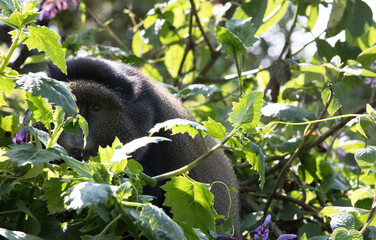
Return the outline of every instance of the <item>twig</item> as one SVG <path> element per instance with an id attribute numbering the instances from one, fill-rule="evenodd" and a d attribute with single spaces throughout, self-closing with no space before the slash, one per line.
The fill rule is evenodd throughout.
<path id="1" fill-rule="evenodd" d="M 307 141 L 311 135 L 317 128 L 320 122 L 316 122 L 312 127 L 304 136 L 302 141 L 298 148 L 286 163 L 282 169 L 271 192 L 270 196 L 265 206 L 264 211 L 264 213 L 265 217 L 267 213 L 272 201 L 273 200 L 278 189 L 279 185 L 284 177 L 292 162 L 299 156 L 303 149 Z M 320 114 L 318 119 L 322 119 L 328 108 L 331 101 L 332 101 L 334 93 L 331 85 L 329 85 L 330 91 L 330 95 L 328 100 L 323 110 Z"/>
<path id="2" fill-rule="evenodd" d="M 87 7 L 87 11 L 91 16 L 97 23 L 100 26 L 118 43 L 124 50 L 129 51 L 130 51 L 117 35 L 115 34 L 109 26 L 102 22 L 96 14 L 88 8 Z"/>
<path id="3" fill-rule="evenodd" d="M 272 102 L 276 102 L 279 94 L 279 85 L 280 85 L 277 79 L 277 75 L 282 59 L 283 56 L 289 46 L 291 36 L 297 22 L 297 18 L 300 7 L 300 0 L 298 0 L 297 6 L 294 13 L 293 22 L 289 32 L 288 33 L 286 37 L 286 40 L 282 50 L 276 61 L 269 81 L 264 91 L 264 96 L 269 91 L 267 90 L 271 90 L 271 95 L 272 99 L 271 100 Z"/>

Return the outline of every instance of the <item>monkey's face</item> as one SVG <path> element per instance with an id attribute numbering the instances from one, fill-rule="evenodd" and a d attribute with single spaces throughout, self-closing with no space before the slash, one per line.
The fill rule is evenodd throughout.
<path id="1" fill-rule="evenodd" d="M 118 94 L 110 89 L 106 88 L 104 85 L 93 82 L 80 80 L 81 81 L 73 81 L 68 84 L 76 97 L 77 104 L 79 108 L 79 113 L 84 117 L 88 124 L 89 130 L 89 135 L 87 141 L 87 145 L 83 147 L 83 135 L 81 129 L 79 129 L 79 136 L 63 133 L 59 140 L 59 144 L 65 148 L 70 155 L 77 151 L 82 151 L 81 154 L 88 155 L 96 155 L 99 146 L 105 147 L 112 144 L 116 136 L 123 142 L 127 142 L 137 137 L 138 134 L 133 131 L 129 126 L 133 127 L 132 121 L 128 120 L 126 104 Z"/>

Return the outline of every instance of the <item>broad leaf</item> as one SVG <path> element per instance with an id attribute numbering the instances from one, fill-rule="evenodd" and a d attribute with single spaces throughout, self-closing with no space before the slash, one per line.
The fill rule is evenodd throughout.
<path id="1" fill-rule="evenodd" d="M 145 235 L 148 239 L 161 239 L 172 240 L 179 239 L 186 240 L 183 229 L 168 216 L 162 209 L 157 207 L 153 205 L 142 205 L 142 210 L 137 217 L 141 222 L 140 226 L 143 231 Z"/>
<path id="2" fill-rule="evenodd" d="M 348 230 L 345 228 L 337 228 L 332 234 L 332 239 L 335 240 L 363 240 L 363 238 L 362 234 L 358 231 L 353 229 L 349 230 Z"/>
<path id="3" fill-rule="evenodd" d="M 18 75 L 19 74 L 15 71 L 7 67 L 6 67 L 3 73 L 0 73 L 0 88 L 5 94 L 9 94 L 14 88 L 15 87 L 15 83 L 13 81 Z"/>
<path id="4" fill-rule="evenodd" d="M 51 148 L 47 149 L 43 149 L 37 148 L 35 145 L 23 143 L 21 144 L 16 144 L 10 145 L 10 148 L 5 155 L 9 157 L 11 161 L 15 163 L 18 166 L 22 166 L 27 164 L 31 164 L 36 165 L 40 163 L 48 163 L 52 161 L 56 160 L 60 158 L 60 153 L 56 150 Z"/>
<path id="5" fill-rule="evenodd" d="M 40 14 L 36 12 L 37 9 L 33 10 L 35 11 L 30 11 L 23 13 L 17 12 L 19 11 L 14 12 L 8 17 L 7 18 L 0 16 L 0 20 L 13 27 L 14 28 L 19 29 L 23 27 L 27 24 L 31 22 L 34 22 L 37 17 Z"/>
<path id="6" fill-rule="evenodd" d="M 84 208 L 91 206 L 95 206 L 99 204 L 106 204 L 109 196 L 116 196 L 116 192 L 118 187 L 106 184 L 102 184 L 91 182 L 81 182 L 68 189 L 66 192 L 67 194 L 64 198 L 64 202 L 67 206 L 68 211 L 70 209 L 76 210 L 79 214 Z"/>
<path id="7" fill-rule="evenodd" d="M 126 144 L 121 148 L 117 149 L 114 150 L 114 153 L 111 159 L 111 162 L 118 162 L 124 159 L 130 158 L 132 153 L 139 149 L 140 148 L 144 147 L 151 143 L 157 143 L 163 141 L 170 141 L 172 140 L 162 137 L 143 137 L 136 139 Z"/>
<path id="8" fill-rule="evenodd" d="M 60 68 L 63 73 L 67 73 L 66 63 L 65 62 L 65 54 L 60 43 L 59 44 L 60 36 L 55 33 L 55 32 L 51 30 L 46 27 L 43 27 L 32 25 L 28 27 L 29 31 L 29 36 L 25 42 L 29 49 L 37 48 L 38 51 L 44 51 L 46 54 L 52 61 L 56 66 Z"/>
<path id="9" fill-rule="evenodd" d="M 35 122 L 39 122 L 43 123 L 46 127 L 50 125 L 50 122 L 54 121 L 53 120 L 53 116 L 52 107 L 49 103 L 48 105 L 45 100 L 40 96 L 33 96 L 29 93 L 28 95 L 27 102 L 29 106 L 29 110 L 33 113 L 30 116 L 30 120 L 34 121 Z"/>
<path id="10" fill-rule="evenodd" d="M 315 115 L 311 112 L 303 108 L 297 107 L 292 105 L 281 103 L 269 103 L 262 107 L 261 112 L 263 116 L 273 118 L 280 120 L 288 121 L 291 120 L 304 120 L 306 119 L 311 120 L 315 119 Z"/>
<path id="11" fill-rule="evenodd" d="M 214 195 L 209 191 L 210 185 L 197 182 L 187 178 L 179 176 L 181 177 L 174 177 L 164 185 L 161 188 L 166 191 L 164 205 L 170 207 L 173 214 L 173 219 L 177 221 L 182 221 L 187 223 L 194 228 L 200 228 L 204 232 L 215 229 L 215 218 L 216 214 L 213 208 Z"/>
<path id="12" fill-rule="evenodd" d="M 360 225 L 358 221 L 355 216 L 354 216 L 350 213 L 344 212 L 340 212 L 333 215 L 332 215 L 330 223 L 331 228 L 334 230 L 341 227 L 344 227 L 348 229 L 357 229 L 361 226 Z"/>
<path id="13" fill-rule="evenodd" d="M 246 160 L 253 166 L 253 169 L 259 173 L 260 177 L 259 179 L 260 181 L 259 185 L 261 189 L 263 188 L 265 181 L 265 158 L 261 148 L 256 144 L 252 142 L 248 142 L 250 143 L 245 146 L 244 147 L 244 152 L 246 156 Z"/>
<path id="14" fill-rule="evenodd" d="M 172 130 L 172 134 L 183 133 L 187 133 L 193 138 L 200 131 L 206 132 L 207 130 L 205 127 L 200 124 L 196 122 L 185 119 L 171 119 L 171 120 L 164 121 L 166 122 L 156 124 L 149 132 L 151 135 L 155 133 L 160 131 L 162 129 L 166 130 L 168 129 Z"/>
<path id="15" fill-rule="evenodd" d="M 43 239 L 36 236 L 19 231 L 13 231 L 8 229 L 2 228 L 0 228 L 0 236 L 1 236 L 9 240 L 43 240 Z"/>
<path id="16" fill-rule="evenodd" d="M 366 174 L 368 174 L 369 171 L 376 161 L 376 147 L 374 146 L 368 146 L 368 147 L 358 150 L 355 154 L 355 156 L 354 156 L 357 163 Z"/>
<path id="17" fill-rule="evenodd" d="M 226 130 L 224 126 L 220 123 L 216 122 L 216 121 L 209 117 L 208 120 L 209 121 L 203 122 L 203 124 L 207 129 L 207 131 L 208 135 L 216 139 L 223 140 L 226 136 Z"/>
<path id="18" fill-rule="evenodd" d="M 260 92 L 250 92 L 250 93 L 243 95 L 238 103 L 233 102 L 233 112 L 229 114 L 230 120 L 234 125 L 241 125 L 246 124 L 251 127 L 255 127 L 259 125 L 260 121 L 261 113 L 261 109 L 263 102 L 263 94 Z"/>
<path id="19" fill-rule="evenodd" d="M 1 13 L 3 15 L 8 16 L 10 15 L 16 10 L 12 1 L 13 0 L 0 0 L 0 9 L 2 10 Z"/>
<path id="20" fill-rule="evenodd" d="M 250 18 L 244 20 L 233 18 L 228 21 L 226 21 L 225 27 L 232 33 L 239 38 L 245 47 L 250 47 L 258 40 L 254 37 L 255 31 L 255 29 L 252 23 Z"/>
<path id="21" fill-rule="evenodd" d="M 78 173 L 83 177 L 89 178 L 92 179 L 95 172 L 91 165 L 87 164 L 89 163 L 79 161 L 71 157 L 65 156 L 67 155 L 62 155 L 61 157 L 70 168 L 74 171 Z"/>
<path id="22" fill-rule="evenodd" d="M 190 85 L 181 90 L 178 94 L 178 96 L 186 96 L 184 97 L 192 96 L 196 96 L 200 94 L 203 94 L 206 98 L 211 96 L 212 95 L 216 92 L 219 92 L 219 88 L 217 86 L 213 85 L 195 84 L 190 84 Z"/>
<path id="23" fill-rule="evenodd" d="M 374 46 L 366 50 L 359 54 L 356 60 L 360 63 L 361 63 L 364 68 L 366 68 L 370 66 L 376 61 L 376 46 Z"/>
<path id="24" fill-rule="evenodd" d="M 50 103 L 54 103 L 62 107 L 65 113 L 66 113 L 70 116 L 75 116 L 78 108 L 76 104 L 75 99 L 73 95 L 70 91 L 66 83 L 55 80 L 47 77 L 41 74 L 30 73 L 27 75 L 23 75 L 19 77 L 16 81 L 16 88 L 21 88 L 30 93 L 34 96 L 41 96 L 48 99 Z"/>
<path id="25" fill-rule="evenodd" d="M 351 200 L 352 206 L 355 206 L 356 202 L 359 200 L 367 198 L 373 199 L 375 197 L 370 192 L 363 188 L 359 189 L 357 189 L 352 193 L 350 198 Z"/>

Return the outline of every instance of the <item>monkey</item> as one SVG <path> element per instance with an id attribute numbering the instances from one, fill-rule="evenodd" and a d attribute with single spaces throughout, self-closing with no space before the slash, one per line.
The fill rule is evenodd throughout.
<path id="1" fill-rule="evenodd" d="M 193 117 L 180 101 L 161 85 L 142 74 L 140 70 L 129 65 L 100 58 L 78 57 L 67 60 L 67 74 L 62 73 L 56 66 L 49 64 L 46 71 L 48 77 L 61 81 L 67 82 L 76 98 L 79 112 L 88 123 L 89 131 L 85 148 L 83 148 L 83 137 L 63 133 L 58 142 L 71 155 L 78 149 L 88 155 L 96 155 L 99 146 L 105 147 L 112 144 L 116 136 L 124 144 L 141 137 L 147 136 L 150 129 L 158 123 L 177 118 L 186 119 L 194 121 Z M 137 161 L 141 163 L 147 175 L 154 176 L 174 170 L 188 164 L 206 152 L 199 136 L 192 138 L 187 134 L 179 134 L 171 135 L 169 131 L 161 130 L 157 135 L 173 140 L 148 145 L 136 151 L 132 156 Z M 224 182 L 228 187 L 238 189 L 237 179 L 231 164 L 222 150 L 218 150 L 207 159 L 189 172 L 188 176 L 197 181 L 207 183 L 218 181 Z M 214 184 L 211 188 L 214 198 L 214 208 L 218 214 L 227 216 L 230 201 L 226 187 L 221 184 Z M 238 193 L 231 191 L 231 214 L 235 228 L 235 236 L 240 237 L 239 202 Z M 156 197 L 152 203 L 162 208 L 164 197 L 163 191 L 157 187 L 146 187 L 143 191 Z M 216 141 L 206 135 L 205 142 L 208 148 L 215 146 Z"/>

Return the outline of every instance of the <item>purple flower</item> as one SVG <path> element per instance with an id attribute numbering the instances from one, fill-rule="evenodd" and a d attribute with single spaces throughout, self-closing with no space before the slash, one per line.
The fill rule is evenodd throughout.
<path id="1" fill-rule="evenodd" d="M 79 5 L 78 4 L 77 0 L 46 0 L 43 4 L 41 8 L 42 8 L 41 15 L 40 13 L 39 19 L 42 20 L 47 19 L 51 19 L 55 17 L 58 12 L 63 11 L 67 9 L 69 4 L 71 3 L 72 4 L 75 6 Z"/>
<path id="2" fill-rule="evenodd" d="M 263 224 L 259 226 L 256 230 L 252 231 L 251 234 L 254 234 L 254 238 L 255 240 L 261 238 L 262 240 L 266 240 L 268 239 L 269 231 L 269 226 L 271 218 L 271 217 L 270 213 L 266 218 Z"/>
<path id="3" fill-rule="evenodd" d="M 217 239 L 224 240 L 239 240 L 237 238 L 231 237 L 224 235 L 219 235 L 215 238 Z"/>
<path id="4" fill-rule="evenodd" d="M 372 78 L 368 77 L 366 78 L 364 83 L 366 84 L 370 84 L 371 86 L 371 88 L 375 88 L 376 86 L 376 78 Z"/>
<path id="5" fill-rule="evenodd" d="M 277 240 L 288 240 L 297 238 L 297 236 L 293 234 L 282 234 L 284 235 L 280 235 Z"/>
<path id="6" fill-rule="evenodd" d="M 12 137 L 12 142 L 16 144 L 20 144 L 24 142 L 29 142 L 30 140 L 30 133 L 24 128 L 22 129 L 17 132 L 15 137 L 13 139 Z"/>

